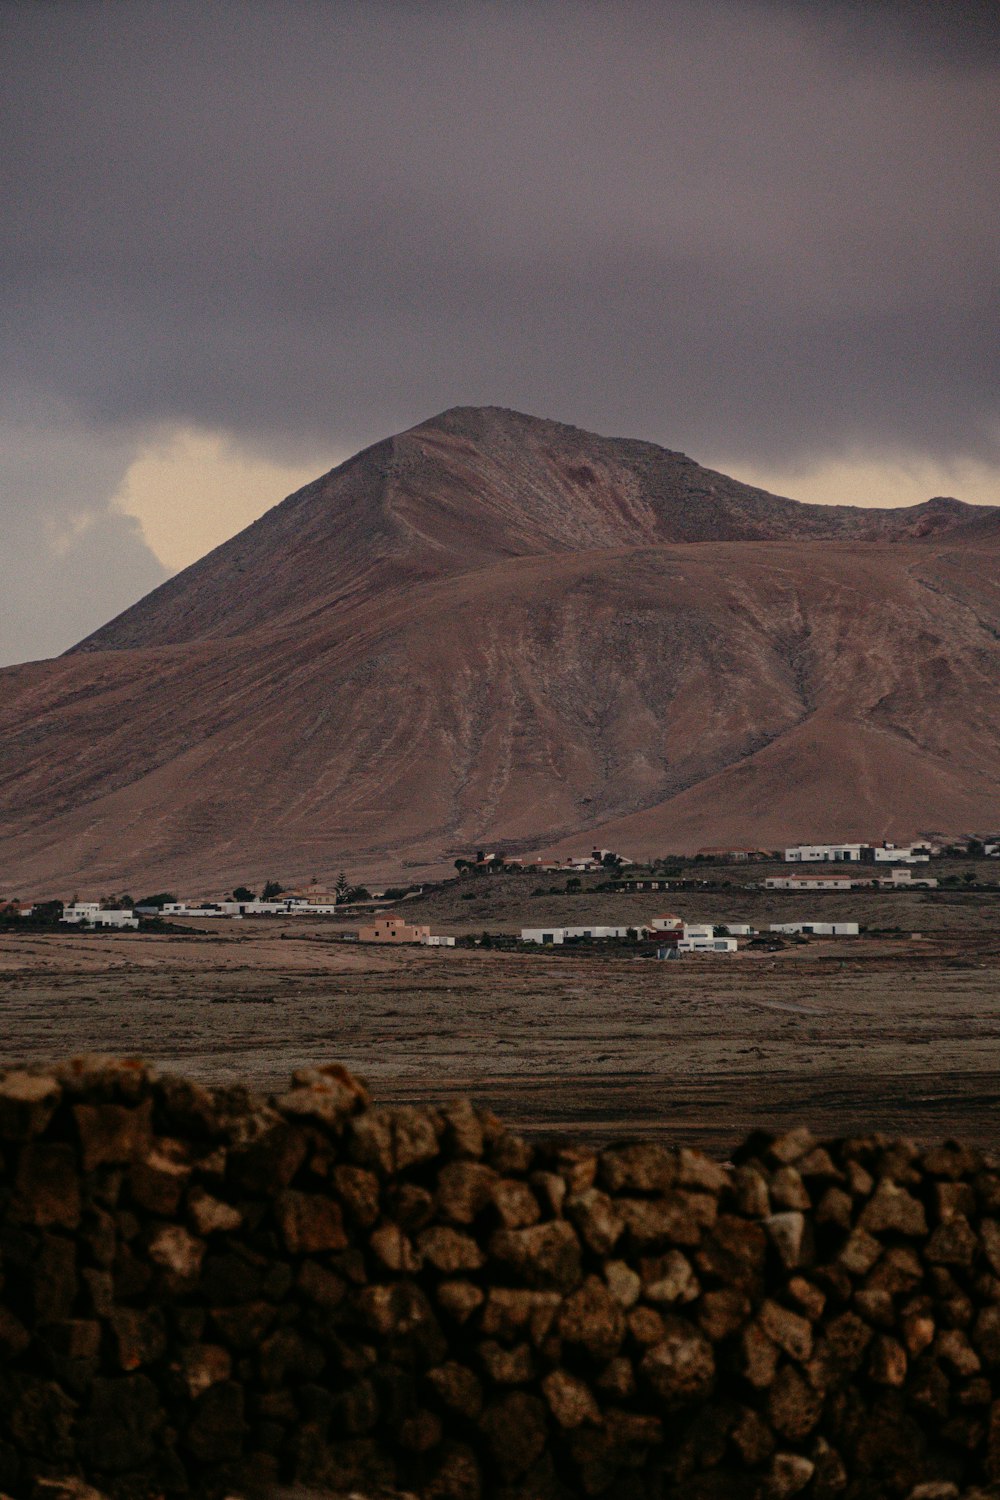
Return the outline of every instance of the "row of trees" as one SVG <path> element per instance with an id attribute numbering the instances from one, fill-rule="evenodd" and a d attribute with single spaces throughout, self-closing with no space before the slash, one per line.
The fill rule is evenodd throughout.
<path id="1" fill-rule="evenodd" d="M 370 899 L 370 892 L 365 886 L 352 884 L 344 871 L 340 871 L 336 881 L 333 892 L 337 905 L 356 901 Z M 269 879 L 265 884 L 261 892 L 259 899 L 263 901 L 271 901 L 280 897 L 285 888 L 284 883 Z M 244 885 L 239 885 L 232 891 L 232 899 L 239 901 L 252 901 L 258 898 L 255 892 Z"/>

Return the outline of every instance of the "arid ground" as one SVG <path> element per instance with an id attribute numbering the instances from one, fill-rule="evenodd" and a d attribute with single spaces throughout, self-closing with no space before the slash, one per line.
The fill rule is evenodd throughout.
<path id="1" fill-rule="evenodd" d="M 337 1058 L 368 1079 L 383 1102 L 469 1093 L 529 1129 L 571 1127 L 596 1137 L 641 1133 L 685 1139 L 722 1152 L 753 1126 L 803 1120 L 822 1133 L 889 1131 L 931 1140 L 951 1134 L 986 1143 L 1000 1140 L 1000 902 L 989 893 L 809 898 L 734 893 L 672 894 L 651 906 L 760 920 L 790 920 L 797 910 L 852 906 L 880 935 L 840 941 L 815 940 L 774 955 L 694 956 L 672 963 L 595 951 L 500 952 L 495 949 L 360 948 L 340 940 L 342 923 L 225 922 L 191 936 L 0 934 L 1 1063 L 6 1066 L 96 1050 L 139 1055 L 206 1080 L 276 1087 L 299 1065 Z M 621 906 L 638 915 L 637 898 L 584 896 L 577 920 L 622 920 Z M 552 921 L 547 905 L 573 906 L 571 898 L 540 898 L 520 916 Z M 474 899 L 501 910 L 512 898 L 500 889 Z M 469 920 L 469 929 L 513 927 L 494 912 L 492 922 Z M 438 930 L 460 931 L 455 921 L 436 923 Z"/>

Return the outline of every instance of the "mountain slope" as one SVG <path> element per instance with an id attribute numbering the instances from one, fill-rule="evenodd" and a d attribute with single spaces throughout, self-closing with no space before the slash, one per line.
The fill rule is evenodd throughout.
<path id="1" fill-rule="evenodd" d="M 0 867 L 21 892 L 148 885 L 212 889 L 278 874 L 289 881 L 346 867 L 357 877 L 447 865 L 456 854 L 485 843 L 528 849 L 598 839 L 637 854 L 679 851 L 713 843 L 952 832 L 1000 824 L 1000 540 L 995 511 L 943 500 L 902 512 L 806 507 L 750 489 L 647 444 L 620 443 L 506 413 L 458 411 L 376 447 L 290 500 L 63 658 L 0 672 Z"/>

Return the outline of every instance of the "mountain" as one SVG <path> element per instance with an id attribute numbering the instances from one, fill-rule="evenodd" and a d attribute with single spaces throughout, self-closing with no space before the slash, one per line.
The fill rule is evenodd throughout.
<path id="1" fill-rule="evenodd" d="M 710 844 L 964 832 L 1000 824 L 1000 510 L 943 498 L 896 511 L 805 505 L 752 488 L 652 444 L 608 438 L 496 408 L 457 408 L 367 450 L 303 489 L 59 659 L 0 672 L 0 868 L 5 886 L 25 891 L 163 885 L 190 890 L 348 869 L 356 878 L 447 866 L 458 853 L 486 844 L 522 849 L 610 844 L 632 854 L 679 852 Z"/>

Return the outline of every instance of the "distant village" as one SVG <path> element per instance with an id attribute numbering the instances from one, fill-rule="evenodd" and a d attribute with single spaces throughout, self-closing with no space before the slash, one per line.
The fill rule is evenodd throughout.
<path id="1" fill-rule="evenodd" d="M 28 919 L 43 919 L 46 925 L 91 930 L 123 930 L 207 920 L 240 921 L 257 918 L 359 917 L 358 929 L 342 936 L 360 943 L 451 948 L 457 943 L 455 936 L 434 933 L 429 926 L 385 909 L 448 884 L 441 882 L 377 891 L 350 885 L 343 873 L 332 890 L 316 882 L 304 888 L 282 889 L 278 882 L 268 882 L 261 895 L 239 885 L 227 899 L 181 898 L 166 892 L 136 902 L 128 897 L 98 901 L 26 901 L 0 898 L 0 918 L 7 926 Z M 693 867 L 706 863 L 781 863 L 788 868 L 757 882 L 745 882 L 745 887 L 788 893 L 870 891 L 935 890 L 941 882 L 929 873 L 930 862 L 955 856 L 1000 858 L 1000 839 L 972 839 L 961 845 L 870 843 L 798 844 L 777 851 L 753 848 L 705 848 L 682 862 Z M 746 923 L 697 923 L 666 913 L 632 925 L 523 926 L 519 942 L 546 947 L 599 943 L 655 944 L 658 958 L 672 958 L 687 953 L 733 953 L 744 943 L 758 943 L 765 935 Z M 693 882 L 662 877 L 657 868 L 640 866 L 613 850 L 598 848 L 556 863 L 538 858 L 516 858 L 485 850 L 454 861 L 458 878 L 505 873 L 567 874 L 566 893 L 581 889 L 583 875 L 604 874 L 608 879 L 591 890 L 659 893 Z M 860 935 L 859 922 L 803 919 L 767 925 L 767 935 L 849 937 Z"/>

